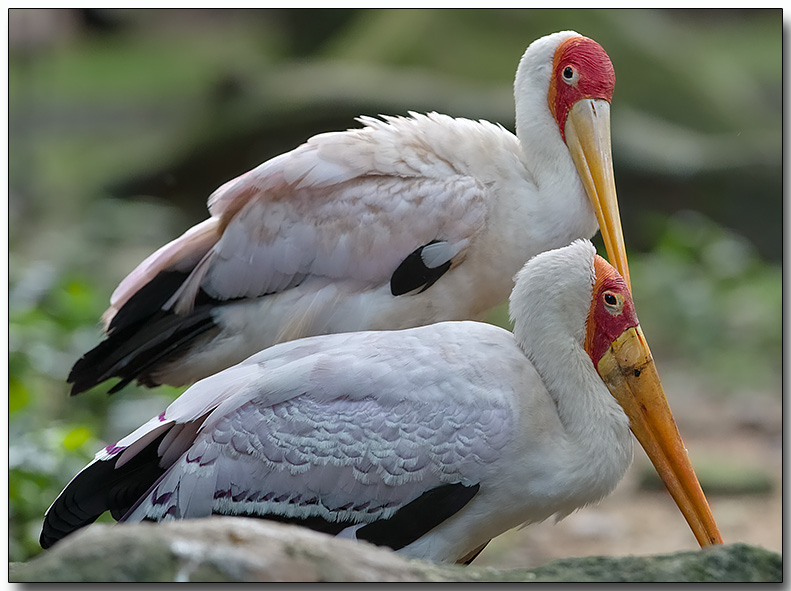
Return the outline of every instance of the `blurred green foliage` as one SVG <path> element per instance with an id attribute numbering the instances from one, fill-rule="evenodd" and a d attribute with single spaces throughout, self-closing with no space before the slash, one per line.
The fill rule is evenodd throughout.
<path id="1" fill-rule="evenodd" d="M 630 253 L 629 262 L 635 303 L 640 321 L 655 357 L 664 365 L 701 377 L 717 397 L 762 394 L 779 395 L 782 370 L 782 271 L 780 266 L 762 261 L 754 247 L 744 238 L 694 211 L 683 211 L 673 216 L 656 220 L 659 237 L 655 246 L 648 253 Z M 509 327 L 507 306 L 501 306 L 491 312 L 487 321 Z M 599 252 L 605 256 L 599 235 L 594 240 Z"/>
<path id="2" fill-rule="evenodd" d="M 133 386 L 125 390 L 122 398 L 111 399 L 106 393 L 110 385 L 103 385 L 77 399 L 69 399 L 65 378 L 72 363 L 98 341 L 97 321 L 106 306 L 107 293 L 98 288 L 94 279 L 67 272 L 61 274 L 42 266 L 28 271 L 21 279 L 11 283 L 9 330 L 9 560 L 23 560 L 39 552 L 38 537 L 44 512 L 67 482 L 92 459 L 95 452 L 108 443 L 113 442 L 162 409 L 185 388 L 159 388 L 155 395 L 140 392 Z M 142 401 L 143 408 L 135 408 Z"/>
<path id="3" fill-rule="evenodd" d="M 67 482 L 99 450 L 161 411 L 182 389 L 164 387 L 151 391 L 131 386 L 111 399 L 105 385 L 70 400 L 65 380 L 72 363 L 100 340 L 99 319 L 117 282 L 153 250 L 205 215 L 205 199 L 220 183 L 317 132 L 353 126 L 353 114 L 433 109 L 512 125 L 511 85 L 516 64 L 528 42 L 551 31 L 573 28 L 600 41 L 615 60 L 618 81 L 613 110 L 614 157 L 638 315 L 660 366 L 680 366 L 726 397 L 767 393 L 780 396 L 782 287 L 778 232 L 781 197 L 781 32 L 779 11 L 427 10 L 107 11 L 120 22 L 116 29 L 94 30 L 75 25 L 61 38 L 55 33 L 38 45 L 11 45 L 9 60 L 10 149 L 9 154 L 9 559 L 24 560 L 40 551 L 37 543 L 43 513 Z M 125 195 L 113 189 L 138 175 L 161 183 Z M 493 311 L 491 321 L 507 326 L 506 307 Z M 245 135 L 272 141 L 264 145 L 244 142 Z M 743 187 L 750 188 L 751 202 L 743 202 Z M 321 119 L 335 108 L 337 119 Z"/>
<path id="4" fill-rule="evenodd" d="M 719 392 L 731 394 L 746 390 L 778 390 L 782 367 L 782 269 L 777 265 L 765 263 L 757 254 L 755 247 L 742 237 L 694 211 L 683 211 L 661 222 L 665 228 L 654 249 L 633 259 L 632 280 L 639 316 L 655 356 L 708 377 Z"/>
<path id="5" fill-rule="evenodd" d="M 52 273 L 41 267 L 38 273 L 30 274 L 26 282 L 12 285 L 9 332 L 9 559 L 21 560 L 38 551 L 37 542 L 42 514 L 62 486 L 88 461 L 99 446 L 99 426 L 106 413 L 107 401 L 105 397 L 95 397 L 87 404 L 66 408 L 66 389 L 63 370 L 71 360 L 68 352 L 74 351 L 80 327 L 93 325 L 103 305 L 100 294 L 86 282 L 73 277 L 62 277 L 54 285 L 50 284 Z"/>

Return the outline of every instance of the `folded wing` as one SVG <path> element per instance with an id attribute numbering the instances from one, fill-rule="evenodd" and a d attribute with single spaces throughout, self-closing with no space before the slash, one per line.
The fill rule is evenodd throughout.
<path id="1" fill-rule="evenodd" d="M 223 305 L 250 302 L 298 289 L 300 294 L 316 293 L 331 283 L 334 293 L 359 293 L 390 286 L 388 292 L 395 296 L 429 289 L 445 272 L 462 262 L 486 220 L 485 189 L 477 178 L 454 168 L 425 141 L 427 126 L 453 136 L 453 119 L 436 115 L 364 121 L 363 129 L 318 135 L 291 152 L 279 156 L 222 186 L 209 198 L 210 218 L 151 255 L 124 279 L 114 293 L 104 318 L 108 339 L 76 363 L 69 377 L 75 394 L 116 375 L 124 378 L 118 388 L 135 379 L 149 386 L 160 382 L 153 376 L 163 365 L 181 356 L 200 338 L 217 334 L 217 312 Z M 268 342 L 311 335 L 310 324 L 325 325 L 314 318 L 332 316 L 337 297 L 317 298 L 309 311 L 285 304 L 273 313 L 281 323 Z M 239 355 L 237 362 L 255 350 Z"/>
<path id="2" fill-rule="evenodd" d="M 363 333 L 331 335 L 287 343 L 264 351 L 241 364 L 195 384 L 161 415 L 104 451 L 70 483 L 48 511 L 41 539 L 45 546 L 94 520 L 106 509 L 126 521 L 197 518 L 215 514 L 255 516 L 305 525 L 336 535 L 361 538 L 392 547 L 406 546 L 463 508 L 477 493 L 486 467 L 495 461 L 511 435 L 512 405 L 457 353 L 464 343 L 451 343 L 443 331 L 456 329 L 450 323 L 416 330 L 413 338 L 390 339 L 395 333 Z M 470 383 L 470 370 L 479 377 Z M 500 330 L 483 325 L 485 331 Z"/>

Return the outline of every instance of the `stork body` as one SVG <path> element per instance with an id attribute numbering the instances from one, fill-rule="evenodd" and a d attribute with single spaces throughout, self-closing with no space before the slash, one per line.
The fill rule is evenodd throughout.
<path id="1" fill-rule="evenodd" d="M 162 413 L 122 440 L 98 453 L 95 460 L 77 475 L 48 510 L 41 539 L 45 548 L 108 510 L 125 521 L 195 518 L 218 514 L 255 516 L 301 524 L 333 535 L 368 540 L 410 556 L 439 561 L 463 561 L 492 538 L 517 525 L 565 515 L 608 494 L 620 480 L 631 459 L 630 421 L 614 392 L 624 387 L 608 373 L 606 385 L 596 367 L 612 356 L 607 347 L 639 328 L 626 284 L 585 240 L 535 257 L 519 275 L 510 301 L 515 333 L 485 324 L 462 320 L 400 331 L 364 332 L 313 337 L 273 346 L 226 370 L 196 383 Z M 674 464 L 668 487 L 677 473 L 695 514 L 704 516 L 694 533 L 707 543 L 719 537 L 696 479 Z M 648 363 L 640 363 L 643 380 L 652 375 Z M 630 352 L 624 372 L 633 372 L 635 364 Z M 690 466 L 684 454 L 680 466 Z"/>
<path id="2" fill-rule="evenodd" d="M 598 44 L 571 31 L 546 36 L 530 45 L 520 63 L 515 82 L 517 136 L 494 124 L 436 114 L 360 119 L 363 128 L 319 135 L 220 187 L 209 199 L 210 218 L 151 255 L 117 287 L 105 316 L 107 339 L 76 363 L 69 377 L 75 394 L 114 376 L 123 378 L 114 390 L 135 379 L 147 385 L 190 383 L 221 370 L 272 344 L 312 335 L 365 330 L 400 329 L 449 320 L 480 319 L 487 310 L 506 300 L 513 286 L 512 277 L 532 255 L 595 234 L 598 219 L 610 258 L 628 278 L 610 158 L 609 104 L 615 79 L 608 56 Z"/>

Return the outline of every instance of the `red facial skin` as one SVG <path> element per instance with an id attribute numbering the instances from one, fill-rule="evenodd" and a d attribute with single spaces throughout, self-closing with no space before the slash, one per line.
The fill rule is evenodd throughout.
<path id="1" fill-rule="evenodd" d="M 614 67 L 604 49 L 597 42 L 585 37 L 579 36 L 569 38 L 562 42 L 556 50 L 553 59 L 553 71 L 548 96 L 549 107 L 559 126 L 564 141 L 565 143 L 565 125 L 568 112 L 577 101 L 584 99 L 601 99 L 611 102 L 615 83 Z M 564 73 L 567 67 L 572 68 L 574 73 L 571 81 L 565 80 Z"/>
<path id="2" fill-rule="evenodd" d="M 631 295 L 626 283 L 617 271 L 599 255 L 595 255 L 594 268 L 596 277 L 593 289 L 593 295 L 586 323 L 585 349 L 591 358 L 597 370 L 600 359 L 610 347 L 613 341 L 628 329 L 639 325 Z M 617 301 L 614 306 L 606 301 L 613 298 Z"/>

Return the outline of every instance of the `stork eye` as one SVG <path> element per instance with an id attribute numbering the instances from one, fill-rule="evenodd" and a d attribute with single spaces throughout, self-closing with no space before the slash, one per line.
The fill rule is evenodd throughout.
<path id="1" fill-rule="evenodd" d="M 616 314 L 620 313 L 623 307 L 624 301 L 622 295 L 611 291 L 606 291 L 603 295 L 603 300 L 604 304 L 608 311 L 612 314 Z"/>
<path id="2" fill-rule="evenodd" d="M 563 69 L 562 73 L 562 77 L 565 82 L 570 85 L 575 86 L 579 79 L 579 74 L 576 68 L 572 66 L 568 65 Z"/>

